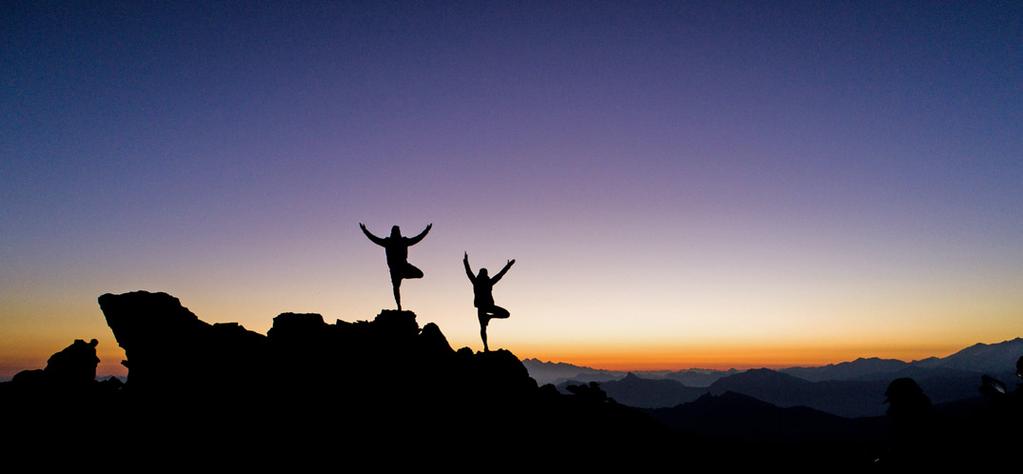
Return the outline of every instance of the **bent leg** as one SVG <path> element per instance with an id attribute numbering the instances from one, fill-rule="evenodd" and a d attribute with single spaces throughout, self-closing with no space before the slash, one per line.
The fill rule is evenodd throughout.
<path id="1" fill-rule="evenodd" d="M 411 264 L 406 263 L 404 270 L 402 273 L 402 277 L 406 279 L 416 279 L 423 278 L 424 274 L 420 269 Z"/>
<path id="2" fill-rule="evenodd" d="M 510 317 L 510 312 L 507 310 L 499 306 L 493 305 L 487 310 L 491 318 L 505 319 Z"/>

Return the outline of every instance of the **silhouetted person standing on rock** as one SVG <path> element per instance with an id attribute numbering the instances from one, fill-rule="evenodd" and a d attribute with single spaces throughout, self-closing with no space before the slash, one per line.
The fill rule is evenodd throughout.
<path id="1" fill-rule="evenodd" d="M 489 353 L 486 330 L 490 319 L 497 318 L 501 319 L 508 318 L 511 314 L 505 309 L 495 305 L 492 293 L 493 285 L 497 283 L 511 267 L 515 263 L 514 259 L 508 261 L 504 268 L 492 278 L 488 276 L 487 268 L 481 268 L 478 275 L 473 276 L 468 260 L 468 256 L 466 251 L 463 261 L 466 273 L 473 285 L 474 293 L 474 306 L 478 308 L 478 317 L 481 328 L 481 336 L 485 351 Z"/>
<path id="2" fill-rule="evenodd" d="M 422 240 L 432 228 L 432 223 L 427 226 L 420 234 L 410 238 L 402 237 L 399 226 L 392 226 L 390 236 L 386 238 L 380 238 L 369 232 L 364 224 L 360 223 L 359 225 L 364 234 L 373 242 L 385 248 L 387 261 L 390 273 L 394 297 L 399 311 L 401 310 L 400 286 L 402 279 L 416 279 L 421 278 L 425 275 L 421 270 L 408 262 L 408 248 Z"/>

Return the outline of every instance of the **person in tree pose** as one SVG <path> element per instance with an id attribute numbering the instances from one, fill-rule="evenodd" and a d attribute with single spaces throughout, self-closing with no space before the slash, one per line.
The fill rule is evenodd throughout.
<path id="1" fill-rule="evenodd" d="M 505 274 L 515 262 L 514 258 L 508 261 L 502 270 L 493 277 L 489 277 L 487 268 L 480 268 L 478 275 L 474 275 L 469 265 L 467 251 L 463 259 L 463 264 L 467 275 L 473 286 L 474 294 L 474 305 L 477 309 L 478 317 L 481 328 L 480 332 L 485 351 L 489 352 L 486 330 L 490 320 L 494 318 L 503 319 L 510 317 L 509 311 L 495 304 L 492 294 L 493 287 Z"/>
<path id="2" fill-rule="evenodd" d="M 369 232 L 364 224 L 359 224 L 362 231 L 372 242 L 385 248 L 386 257 L 391 279 L 394 296 L 399 312 L 401 309 L 400 287 L 402 279 L 418 279 L 423 277 L 424 273 L 418 268 L 408 262 L 408 247 L 414 245 L 422 240 L 432 228 L 432 223 L 427 226 L 421 233 L 411 238 L 403 237 L 397 225 L 392 226 L 390 236 L 386 238 L 380 238 Z"/>

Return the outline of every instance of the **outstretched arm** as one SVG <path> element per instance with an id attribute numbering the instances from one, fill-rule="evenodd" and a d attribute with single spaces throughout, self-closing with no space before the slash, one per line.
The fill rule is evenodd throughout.
<path id="1" fill-rule="evenodd" d="M 468 257 L 467 252 L 466 252 L 463 259 L 463 263 L 466 274 L 470 280 L 471 281 L 475 283 L 475 277 L 473 274 L 468 261 Z"/>
<path id="2" fill-rule="evenodd" d="M 502 270 L 491 279 L 492 283 L 497 283 L 505 274 L 511 267 L 515 263 L 514 259 L 508 261 Z"/>
<path id="3" fill-rule="evenodd" d="M 428 233 L 432 227 L 432 222 L 418 235 L 408 239 L 408 245 L 414 245 L 423 239 Z"/>
<path id="4" fill-rule="evenodd" d="M 362 231 L 370 240 L 376 244 L 381 246 L 385 246 L 385 241 L 382 239 L 372 234 L 366 227 L 362 222 L 359 225 Z"/>

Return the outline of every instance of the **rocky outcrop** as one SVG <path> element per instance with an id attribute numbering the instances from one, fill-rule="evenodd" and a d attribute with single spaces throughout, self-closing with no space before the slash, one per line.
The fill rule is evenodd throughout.
<path id="1" fill-rule="evenodd" d="M 21 371 L 12 378 L 11 385 L 17 389 L 42 391 L 46 390 L 68 392 L 76 392 L 94 389 L 97 365 L 100 361 L 96 353 L 97 340 L 93 339 L 88 342 L 78 339 L 64 349 L 52 355 L 48 360 L 45 369 L 34 369 Z"/>
<path id="2" fill-rule="evenodd" d="M 575 397 L 559 394 L 553 387 L 539 388 L 517 356 L 506 350 L 476 353 L 466 347 L 455 351 L 435 323 L 420 327 L 413 312 L 384 310 L 371 321 L 327 323 L 319 313 L 283 313 L 274 318 L 272 327 L 265 336 L 235 324 L 207 324 L 168 294 L 137 291 L 120 295 L 104 294 L 98 302 L 117 341 L 125 350 L 129 374 L 125 390 L 145 422 L 139 427 L 160 424 L 177 425 L 187 420 L 201 425 L 211 418 L 231 427 L 247 426 L 243 435 L 273 431 L 305 432 L 311 424 L 323 424 L 354 432 L 397 431 L 420 434 L 445 427 L 476 428 L 501 427 L 506 436 L 524 429 L 589 436 L 598 431 L 617 435 L 661 432 L 654 422 L 642 414 L 610 402 L 600 404 L 580 403 Z M 252 413 L 261 413 L 254 427 Z"/>
<path id="3" fill-rule="evenodd" d="M 284 313 L 275 317 L 266 337 L 236 324 L 209 324 L 200 320 L 177 299 L 165 293 L 134 292 L 121 295 L 105 294 L 98 301 L 119 345 L 125 349 L 129 390 L 149 395 L 188 392 L 236 394 L 251 398 L 266 395 L 293 397 L 303 393 L 361 402 L 413 395 L 435 399 L 528 398 L 538 389 L 519 359 L 505 350 L 477 354 L 466 348 L 455 353 L 435 323 L 420 329 L 414 312 L 384 310 L 372 321 L 326 323 L 321 315 L 313 313 Z"/>
<path id="4" fill-rule="evenodd" d="M 252 380 L 260 375 L 256 369 L 265 358 L 266 337 L 234 323 L 212 325 L 202 321 L 175 298 L 165 293 L 152 293 L 139 291 L 120 295 L 106 294 L 99 297 L 99 305 L 118 343 L 125 351 L 128 360 L 122 362 L 129 370 L 129 387 L 133 390 L 152 393 L 186 391 L 192 386 L 202 387 L 206 390 Z"/>
<path id="5" fill-rule="evenodd" d="M 13 453 L 43 447 L 47 456 L 72 449 L 96 452 L 115 447 L 120 456 L 144 460 L 132 467 L 153 468 L 152 460 L 255 462 L 269 455 L 330 465 L 342 458 L 383 451 L 389 456 L 418 454 L 424 445 L 442 446 L 460 456 L 487 450 L 515 455 L 508 447 L 554 445 L 567 441 L 620 448 L 623 442 L 668 441 L 667 431 L 648 416 L 607 399 L 560 394 L 553 386 L 538 387 L 518 358 L 506 349 L 477 354 L 468 348 L 454 350 L 435 323 L 421 328 L 413 312 L 384 310 L 371 321 L 327 321 L 315 313 L 285 313 L 278 315 L 265 336 L 234 323 L 210 324 L 201 320 L 172 295 L 139 291 L 120 295 L 104 294 L 98 301 L 116 340 L 126 353 L 127 382 L 95 382 L 96 355 L 94 342 L 79 341 L 52 357 L 47 369 L 25 372 L 14 381 L 0 384 L 0 404 L 13 407 L 0 434 L 14 435 L 17 443 L 5 443 Z M 46 380 L 68 381 L 64 386 Z"/>

